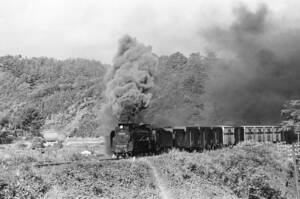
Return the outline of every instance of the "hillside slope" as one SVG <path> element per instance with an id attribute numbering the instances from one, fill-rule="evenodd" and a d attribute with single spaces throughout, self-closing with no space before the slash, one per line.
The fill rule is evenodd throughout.
<path id="1" fill-rule="evenodd" d="M 41 127 L 48 128 L 64 129 L 69 134 L 76 134 L 79 130 L 81 135 L 92 135 L 97 127 L 97 123 L 93 121 L 96 117 L 97 108 L 96 107 L 102 98 L 102 91 L 103 87 L 102 80 L 105 73 L 105 66 L 101 63 L 97 61 L 81 59 L 69 59 L 61 61 L 55 59 L 42 57 L 38 58 L 23 58 L 20 56 L 5 56 L 0 58 L 0 110 L 2 117 L 6 117 L 9 121 L 10 128 L 20 128 L 28 132 L 38 131 Z M 68 124 L 73 124 L 68 129 Z"/>

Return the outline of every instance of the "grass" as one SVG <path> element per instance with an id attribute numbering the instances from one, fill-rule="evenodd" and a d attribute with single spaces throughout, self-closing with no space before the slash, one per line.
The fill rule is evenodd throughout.
<path id="1" fill-rule="evenodd" d="M 98 163 L 85 163 L 48 167 L 36 168 L 25 165 L 19 167 L 12 171 L 0 174 L 0 198 L 70 198 L 74 198 L 78 196 L 85 196 L 89 198 L 99 197 L 102 198 L 158 198 L 158 192 L 151 174 L 149 168 L 140 162 L 134 162 L 123 160 L 119 161 Z"/>
<path id="2" fill-rule="evenodd" d="M 158 167 L 165 179 L 168 179 L 168 187 L 173 190 L 179 198 L 185 197 L 192 198 L 201 195 L 205 198 L 209 197 L 218 198 L 291 198 L 295 198 L 293 172 L 290 161 L 285 154 L 272 144 L 244 143 L 232 148 L 228 148 L 214 151 L 210 151 L 203 153 L 194 153 L 180 152 L 175 150 L 163 155 L 150 158 L 151 161 Z M 182 193 L 188 193 L 188 195 L 182 195 Z"/>
<path id="3" fill-rule="evenodd" d="M 86 145 L 69 145 L 61 149 L 55 148 L 49 148 L 43 153 L 23 147 L 19 149 L 19 144 L 4 147 L 0 151 L 0 198 L 74 198 L 80 195 L 89 198 L 159 198 L 159 192 L 155 184 L 150 168 L 143 162 L 130 160 L 108 161 L 97 162 L 97 160 L 102 157 L 104 145 L 94 146 L 90 144 Z M 65 165 L 35 168 L 34 164 L 41 162 L 64 162 L 76 160 L 79 162 Z M 79 154 L 82 150 L 88 150 L 94 154 L 87 157 Z"/>
<path id="4" fill-rule="evenodd" d="M 85 149 L 92 151 L 92 146 L 68 146 L 61 149 L 51 148 L 43 154 L 37 151 L 24 148 L 18 149 L 16 144 L 15 147 L 3 147 L 0 152 L 0 198 L 74 198 L 79 195 L 91 198 L 159 198 L 159 192 L 149 166 L 143 161 L 129 159 L 125 160 L 100 162 L 94 161 L 99 159 L 96 153 L 97 149 L 92 152 L 95 154 L 87 157 L 79 155 L 81 151 Z M 286 154 L 273 144 L 244 143 L 234 147 L 202 153 L 190 153 L 174 150 L 167 154 L 163 154 L 158 156 L 146 157 L 153 164 L 168 188 L 176 198 L 273 198 L 277 199 L 290 198 L 295 198 L 295 187 L 293 177 L 293 168 Z M 71 161 L 80 159 L 80 163 L 66 165 L 38 168 L 31 165 L 35 163 L 44 161 L 49 162 Z"/>

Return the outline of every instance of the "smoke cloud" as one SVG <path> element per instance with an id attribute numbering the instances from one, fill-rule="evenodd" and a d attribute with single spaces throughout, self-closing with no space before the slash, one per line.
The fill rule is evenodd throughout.
<path id="1" fill-rule="evenodd" d="M 272 13 L 266 5 L 259 5 L 255 11 L 251 11 L 242 4 L 232 10 L 235 17 L 234 22 L 228 27 L 214 27 L 204 34 L 207 40 L 212 42 L 213 46 L 228 56 L 218 60 L 216 65 L 209 70 L 208 75 L 210 78 L 206 83 L 207 100 L 210 102 L 207 107 L 209 114 L 210 121 L 213 123 L 228 123 L 235 124 L 256 123 L 254 124 L 276 123 L 280 121 L 280 111 L 284 102 L 289 99 L 299 99 L 300 95 L 300 40 L 298 36 L 300 32 L 300 27 L 286 28 L 282 22 L 275 21 Z"/>
<path id="2" fill-rule="evenodd" d="M 106 85 L 105 95 L 107 103 L 102 106 L 101 114 L 102 126 L 107 130 L 111 130 L 119 122 L 121 114 L 127 109 L 134 114 L 135 122 L 140 122 L 142 119 L 138 117 L 140 111 L 146 108 L 149 104 L 152 95 L 150 90 L 154 85 L 154 79 L 153 75 L 159 60 L 152 52 L 152 48 L 137 42 L 135 38 L 126 35 L 120 39 L 118 51 L 113 61 L 113 65 L 106 75 L 105 79 Z"/>

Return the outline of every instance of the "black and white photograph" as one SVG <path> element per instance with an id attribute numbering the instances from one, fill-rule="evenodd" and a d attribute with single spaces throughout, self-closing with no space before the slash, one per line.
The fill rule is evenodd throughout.
<path id="1" fill-rule="evenodd" d="M 97 0 L 0 0 L 0 199 L 300 199 L 300 1 L 294 0 Z"/>

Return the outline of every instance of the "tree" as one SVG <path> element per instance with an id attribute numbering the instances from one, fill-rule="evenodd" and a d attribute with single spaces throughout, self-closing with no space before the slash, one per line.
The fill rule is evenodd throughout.
<path id="1" fill-rule="evenodd" d="M 6 115 L 0 115 L 0 131 L 2 126 L 3 127 L 8 126 L 9 122 L 9 117 Z"/>
<path id="2" fill-rule="evenodd" d="M 294 127 L 296 126 L 300 126 L 300 100 L 288 100 L 283 106 L 283 110 L 282 108 L 281 115 L 283 116 L 284 120 L 282 123 L 282 126 L 286 128 Z"/>
<path id="3" fill-rule="evenodd" d="M 281 115 L 282 115 L 284 119 L 281 124 L 283 128 L 286 132 L 286 142 L 288 143 L 292 143 L 296 141 L 297 140 L 297 136 L 295 133 L 295 128 L 299 128 L 300 126 L 300 100 L 289 100 L 291 101 L 287 101 L 283 106 L 283 110 L 282 108 Z"/>
<path id="4" fill-rule="evenodd" d="M 22 110 L 22 111 L 19 119 L 21 128 L 26 131 L 31 133 L 31 134 L 35 136 L 39 136 L 40 130 L 44 123 L 44 118 L 38 109 L 32 107 L 28 107 Z"/>

